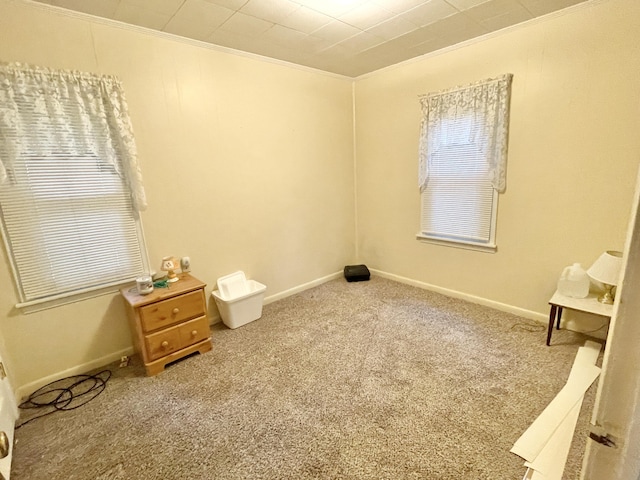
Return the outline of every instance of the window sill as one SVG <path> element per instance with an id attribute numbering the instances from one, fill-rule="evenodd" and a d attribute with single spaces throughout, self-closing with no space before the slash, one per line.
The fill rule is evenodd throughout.
<path id="1" fill-rule="evenodd" d="M 464 249 L 488 253 L 496 253 L 498 247 L 494 244 L 485 244 L 468 241 L 454 240 L 450 240 L 439 238 L 430 237 L 420 233 L 415 236 L 421 242 L 444 246 Z"/>
<path id="2" fill-rule="evenodd" d="M 22 314 L 30 314 L 45 310 L 56 308 L 61 306 L 79 302 L 89 299 L 111 294 L 117 293 L 122 285 L 132 282 L 130 281 L 123 281 L 100 287 L 60 295 L 16 304 L 15 308 L 21 311 Z"/>

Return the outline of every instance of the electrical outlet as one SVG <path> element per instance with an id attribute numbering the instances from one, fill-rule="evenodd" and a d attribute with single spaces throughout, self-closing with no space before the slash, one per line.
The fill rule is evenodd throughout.
<path id="1" fill-rule="evenodd" d="M 122 368 L 123 367 L 127 367 L 129 363 L 129 357 L 125 355 L 121 357 L 120 364 L 119 366 Z"/>

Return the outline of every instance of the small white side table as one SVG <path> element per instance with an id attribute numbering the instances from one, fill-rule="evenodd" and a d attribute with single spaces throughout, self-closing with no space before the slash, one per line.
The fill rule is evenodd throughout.
<path id="1" fill-rule="evenodd" d="M 600 303 L 597 299 L 597 294 L 591 293 L 585 298 L 572 298 L 561 295 L 557 290 L 549 301 L 550 309 L 549 321 L 546 345 L 549 346 L 552 334 L 554 321 L 556 322 L 556 329 L 560 330 L 560 324 L 562 313 L 564 308 L 596 315 L 608 318 L 612 317 L 613 305 Z"/>

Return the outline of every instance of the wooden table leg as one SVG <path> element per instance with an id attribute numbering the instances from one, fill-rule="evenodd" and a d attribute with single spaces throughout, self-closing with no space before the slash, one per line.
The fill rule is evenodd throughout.
<path id="1" fill-rule="evenodd" d="M 560 328 L 560 324 L 563 311 L 563 307 L 558 307 L 557 319 L 556 328 L 558 331 Z"/>
<path id="2" fill-rule="evenodd" d="M 550 347 L 550 342 L 552 334 L 554 321 L 556 318 L 557 306 L 555 305 L 551 305 L 550 311 L 548 328 L 546 345 Z"/>

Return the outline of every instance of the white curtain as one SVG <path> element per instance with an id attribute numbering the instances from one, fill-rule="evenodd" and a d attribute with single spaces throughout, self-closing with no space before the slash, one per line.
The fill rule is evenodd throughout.
<path id="1" fill-rule="evenodd" d="M 92 154 L 113 167 L 128 185 L 135 209 L 140 212 L 147 206 L 132 128 L 121 83 L 117 78 L 73 71 L 60 71 L 14 63 L 0 66 L 0 182 L 13 181 L 12 166 L 18 157 L 23 154 L 48 156 L 58 154 L 81 155 Z"/>
<path id="2" fill-rule="evenodd" d="M 506 74 L 498 78 L 481 81 L 465 87 L 461 87 L 422 96 L 420 100 L 423 114 L 421 125 L 419 151 L 419 186 L 422 192 L 428 183 L 430 160 L 431 156 L 438 152 L 440 148 L 463 141 L 477 143 L 483 150 L 483 155 L 487 160 L 489 177 L 494 188 L 502 194 L 506 188 L 506 168 L 510 94 L 512 74 Z"/>

